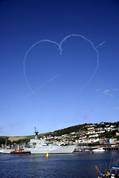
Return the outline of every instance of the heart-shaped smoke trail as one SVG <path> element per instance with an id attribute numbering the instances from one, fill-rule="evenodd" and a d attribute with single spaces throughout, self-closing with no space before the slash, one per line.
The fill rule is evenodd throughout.
<path id="1" fill-rule="evenodd" d="M 99 52 L 97 48 L 99 47 L 97 46 L 95 46 L 93 42 L 84 36 L 80 34 L 71 34 L 69 35 L 68 35 L 61 40 L 60 43 L 47 39 L 40 40 L 35 43 L 31 46 L 29 48 L 26 52 L 24 56 L 23 65 L 23 72 L 26 83 L 29 89 L 31 90 L 32 94 L 35 93 L 36 89 L 34 90 L 30 83 L 30 82 L 27 75 L 26 68 L 26 64 L 28 57 L 29 54 L 32 50 L 34 48 L 40 44 L 42 43 L 46 43 L 46 42 L 50 44 L 52 44 L 56 46 L 58 50 L 60 55 L 62 55 L 63 51 L 63 44 L 69 39 L 74 37 L 76 38 L 80 38 L 84 40 L 89 43 L 93 50 L 96 54 L 96 65 L 92 73 L 89 77 L 87 81 L 84 83 L 80 89 L 82 89 L 88 85 L 94 78 L 99 68 Z M 46 81 L 41 85 L 40 85 L 38 89 L 40 90 L 42 88 L 48 83 L 53 81 L 60 75 L 56 75 L 54 76 L 53 76 Z"/>

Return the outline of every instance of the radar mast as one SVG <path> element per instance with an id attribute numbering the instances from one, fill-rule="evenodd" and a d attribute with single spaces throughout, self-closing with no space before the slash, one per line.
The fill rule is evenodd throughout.
<path id="1" fill-rule="evenodd" d="M 38 139 L 38 133 L 39 133 L 36 128 L 37 127 L 34 127 L 35 133 L 34 131 L 35 135 L 35 139 Z"/>

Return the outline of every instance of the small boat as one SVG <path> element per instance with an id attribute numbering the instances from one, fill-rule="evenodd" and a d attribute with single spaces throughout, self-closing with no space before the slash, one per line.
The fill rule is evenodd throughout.
<path id="1" fill-rule="evenodd" d="M 103 147 L 101 147 L 99 148 L 94 149 L 91 151 L 96 152 L 104 152 L 105 151 Z"/>
<path id="2" fill-rule="evenodd" d="M 113 166 L 110 171 L 111 175 L 111 178 L 119 178 L 119 166 Z"/>
<path id="3" fill-rule="evenodd" d="M 114 166 L 110 169 L 105 169 L 104 173 L 103 171 L 102 173 L 96 165 L 96 170 L 97 178 L 119 178 L 119 164 L 118 166 Z"/>
<path id="4" fill-rule="evenodd" d="M 20 155 L 27 154 L 31 154 L 31 152 L 23 149 L 15 149 L 15 150 L 10 152 L 10 154 L 16 154 Z"/>
<path id="5" fill-rule="evenodd" d="M 13 152 L 13 149 L 8 149 L 2 148 L 4 149 L 0 149 L 0 153 L 3 154 L 10 154 L 12 150 Z"/>

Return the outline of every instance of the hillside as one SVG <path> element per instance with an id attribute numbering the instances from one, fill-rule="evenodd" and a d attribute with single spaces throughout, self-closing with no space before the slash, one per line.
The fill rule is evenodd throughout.
<path id="1" fill-rule="evenodd" d="M 111 126 L 116 128 L 116 130 L 119 130 L 119 122 L 113 122 L 115 123 L 107 122 L 102 122 L 100 123 L 90 124 L 84 123 L 86 124 L 81 124 L 65 128 L 53 131 L 53 132 L 44 133 L 40 133 L 39 136 L 40 137 L 49 137 L 49 136 L 54 138 L 55 137 L 59 137 L 63 135 L 70 135 L 72 133 L 76 133 L 76 136 L 78 132 L 78 137 L 76 138 L 79 138 L 82 134 L 85 135 L 88 131 L 89 128 L 94 127 L 96 130 L 101 129 L 105 129 L 106 127 L 109 128 Z M 27 142 L 32 138 L 35 136 L 33 135 L 29 136 L 14 136 L 10 137 L 8 136 L 0 137 L 0 145 L 3 144 L 5 144 L 7 140 L 7 143 L 14 143 L 14 142 L 17 143 Z M 115 132 L 115 131 L 111 130 L 113 131 L 106 131 L 102 134 L 100 134 L 100 137 L 112 138 L 114 136 Z"/>

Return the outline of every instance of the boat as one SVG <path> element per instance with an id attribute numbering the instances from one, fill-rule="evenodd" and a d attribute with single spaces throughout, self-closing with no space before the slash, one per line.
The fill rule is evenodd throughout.
<path id="1" fill-rule="evenodd" d="M 119 178 L 119 165 L 115 166 L 114 166 L 110 169 L 105 169 L 104 173 L 103 171 L 102 173 L 96 165 L 96 170 L 97 178 Z"/>
<path id="2" fill-rule="evenodd" d="M 94 149 L 91 151 L 96 152 L 104 152 L 105 151 L 103 147 L 101 147 L 99 148 Z"/>
<path id="3" fill-rule="evenodd" d="M 111 178 L 119 178 L 119 165 L 117 166 L 113 166 L 110 171 L 111 175 Z"/>
<path id="4" fill-rule="evenodd" d="M 21 155 L 26 154 L 24 155 L 28 154 L 32 154 L 31 153 L 30 151 L 26 151 L 23 149 L 15 149 L 15 150 L 10 152 L 10 154 L 14 154 Z"/>
<path id="5" fill-rule="evenodd" d="M 49 153 L 54 153 L 52 154 L 57 153 L 55 154 L 60 153 L 73 153 L 76 147 L 76 145 L 62 145 L 59 143 L 57 144 L 52 142 L 52 143 L 43 138 L 39 139 L 38 137 L 38 133 L 35 129 L 35 137 L 36 138 L 30 139 L 29 145 L 28 143 L 29 147 L 25 148 L 24 149 L 31 152 L 31 154 L 35 154 L 42 153 L 44 154 Z"/>
<path id="6" fill-rule="evenodd" d="M 12 150 L 13 152 L 13 149 L 1 148 L 0 151 L 0 153 L 6 154 L 10 154 L 11 152 Z"/>
<path id="7" fill-rule="evenodd" d="M 0 146 L 0 155 L 1 153 L 8 154 L 12 151 L 14 150 L 9 146 L 7 146 L 7 140 L 4 146 L 3 144 L 1 148 Z"/>

